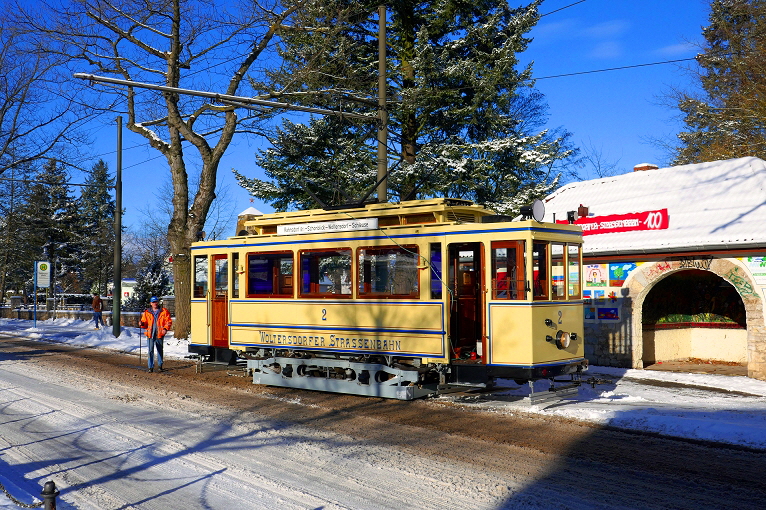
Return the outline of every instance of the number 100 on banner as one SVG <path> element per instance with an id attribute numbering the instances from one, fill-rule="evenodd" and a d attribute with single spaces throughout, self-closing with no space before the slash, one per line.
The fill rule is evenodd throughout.
<path id="1" fill-rule="evenodd" d="M 637 212 L 631 213 L 600 216 L 584 217 L 576 220 L 575 224 L 580 225 L 583 231 L 583 235 L 589 235 L 643 230 L 663 230 L 669 228 L 669 217 L 667 209 L 660 209 L 660 210 Z M 566 221 L 557 221 L 557 223 L 566 223 Z"/>

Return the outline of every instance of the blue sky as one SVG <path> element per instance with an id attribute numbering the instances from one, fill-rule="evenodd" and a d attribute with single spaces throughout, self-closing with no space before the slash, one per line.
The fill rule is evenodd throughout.
<path id="1" fill-rule="evenodd" d="M 636 163 L 649 162 L 662 166 L 668 163 L 668 153 L 652 141 L 658 139 L 672 142 L 681 127 L 676 110 L 661 104 L 663 96 L 672 86 L 691 90 L 695 85 L 684 68 L 692 67 L 693 61 L 555 78 L 544 78 L 550 76 L 694 57 L 698 50 L 696 46 L 701 40 L 701 28 L 707 24 L 708 2 L 704 0 L 586 0 L 568 8 L 578 0 L 546 0 L 539 11 L 545 15 L 530 34 L 534 40 L 521 58 L 524 63 L 533 61 L 538 90 L 544 93 L 549 107 L 549 127 L 561 127 L 572 133 L 575 145 L 595 148 L 606 162 L 617 164 L 618 173 L 629 172 Z M 170 176 L 165 161 L 140 138 L 124 130 L 123 204 L 126 209 L 124 224 L 138 224 L 141 211 L 158 203 L 154 191 L 159 183 Z M 271 211 L 270 207 L 258 201 L 251 202 L 249 195 L 233 181 L 232 167 L 249 176 L 261 176 L 254 162 L 254 155 L 261 141 L 242 137 L 229 149 L 220 166 L 219 179 L 228 187 L 231 206 L 236 213 L 252 205 L 265 212 Z M 107 153 L 114 150 L 114 127 L 104 126 L 96 152 Z M 116 166 L 115 154 L 106 154 L 104 158 L 113 170 Z M 126 149 L 138 145 L 144 148 Z"/>
<path id="2" fill-rule="evenodd" d="M 702 27 L 707 24 L 708 4 L 705 0 L 587 0 L 557 12 L 552 12 L 577 0 L 546 0 L 540 10 L 541 14 L 552 13 L 543 17 L 530 34 L 534 39 L 524 57 L 534 62 L 534 76 L 540 78 L 565 74 L 690 58 L 698 53 Z M 657 139 L 673 142 L 681 127 L 677 117 L 678 111 L 662 105 L 663 97 L 673 86 L 691 90 L 695 85 L 686 69 L 692 67 L 693 61 L 538 80 L 535 88 L 545 94 L 549 107 L 549 126 L 560 126 L 571 132 L 576 145 L 595 147 L 607 161 L 616 162 L 620 173 L 630 171 L 637 163 L 648 162 L 662 166 L 669 163 L 666 151 L 651 141 Z"/>

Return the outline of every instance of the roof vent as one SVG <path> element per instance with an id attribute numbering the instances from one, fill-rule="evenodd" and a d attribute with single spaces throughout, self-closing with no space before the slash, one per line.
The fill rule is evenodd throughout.
<path id="1" fill-rule="evenodd" d="M 635 165 L 633 169 L 634 172 L 640 171 L 655 170 L 659 168 L 658 166 L 650 163 L 640 163 L 636 165 Z"/>

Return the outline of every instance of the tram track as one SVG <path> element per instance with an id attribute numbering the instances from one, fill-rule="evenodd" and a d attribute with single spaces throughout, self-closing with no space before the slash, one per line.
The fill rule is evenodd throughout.
<path id="1" fill-rule="evenodd" d="M 353 482 L 360 494 L 374 492 L 388 476 L 390 497 L 401 502 L 417 500 L 418 492 L 397 485 L 411 479 L 426 481 L 453 500 L 452 508 L 468 508 L 474 499 L 480 508 L 550 508 L 555 506 L 573 508 L 735 508 L 760 506 L 766 497 L 766 483 L 762 476 L 766 462 L 764 453 L 715 444 L 700 444 L 653 435 L 628 433 L 574 420 L 508 411 L 501 413 L 475 409 L 440 399 L 401 401 L 258 386 L 228 370 L 210 370 L 197 374 L 193 363 L 183 360 L 166 360 L 167 372 L 150 374 L 139 367 L 135 356 L 101 350 L 7 338 L 0 339 L 3 360 L 29 364 L 52 379 L 67 381 L 76 378 L 84 388 L 97 388 L 97 394 L 139 410 L 173 409 L 227 424 L 230 434 L 252 434 L 253 424 L 267 422 L 277 428 L 268 441 L 285 441 L 284 464 L 261 480 L 268 465 L 248 464 L 247 458 L 234 451 L 228 453 L 241 468 L 231 476 L 244 482 L 260 484 L 278 492 L 281 478 L 288 487 L 283 496 L 299 507 L 301 502 L 289 499 L 301 482 L 292 474 L 302 472 L 315 483 L 338 483 L 354 477 L 353 467 L 363 463 L 385 462 L 381 478 Z M 309 429 L 330 440 L 344 454 L 330 458 L 331 464 L 285 439 L 297 430 Z M 214 471 L 222 468 L 218 457 L 198 452 L 194 458 L 196 469 Z M 171 455 L 185 443 L 170 437 L 164 445 L 163 455 Z M 306 501 L 323 502 L 322 496 L 306 494 Z M 140 429 L 128 432 L 131 437 L 142 438 Z M 453 467 L 429 472 L 436 464 Z M 72 403 L 73 414 L 83 413 L 75 407 L 85 403 Z M 336 500 L 327 507 L 345 506 Z M 418 507 L 433 507 L 425 502 Z"/>

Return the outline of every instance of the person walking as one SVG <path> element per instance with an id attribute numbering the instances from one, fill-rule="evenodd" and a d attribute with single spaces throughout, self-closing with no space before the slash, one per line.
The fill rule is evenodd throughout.
<path id="1" fill-rule="evenodd" d="M 99 324 L 103 325 L 106 329 L 106 325 L 103 319 L 102 315 L 103 307 L 103 303 L 98 293 L 94 291 L 93 296 L 92 305 L 93 315 L 93 319 L 95 323 L 95 329 L 98 330 L 99 328 Z"/>
<path id="2" fill-rule="evenodd" d="M 163 353 L 164 337 L 167 332 L 172 326 L 172 320 L 169 311 L 160 305 L 159 300 L 156 296 L 150 297 L 150 307 L 143 312 L 139 322 L 140 328 L 145 329 L 145 333 L 148 339 L 148 366 L 149 372 L 154 372 L 154 350 L 157 349 L 157 363 L 159 371 L 163 371 Z"/>

